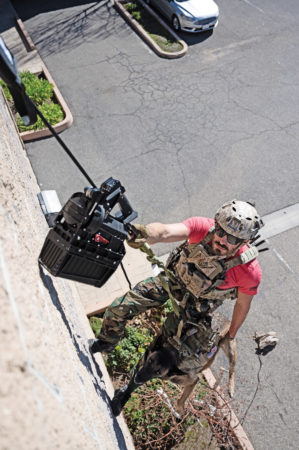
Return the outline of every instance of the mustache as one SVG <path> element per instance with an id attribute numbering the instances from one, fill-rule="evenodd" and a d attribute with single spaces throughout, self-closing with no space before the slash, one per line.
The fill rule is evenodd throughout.
<path id="1" fill-rule="evenodd" d="M 229 250 L 227 246 L 225 244 L 221 244 L 219 241 L 215 241 L 216 244 L 222 248 L 226 250 Z"/>

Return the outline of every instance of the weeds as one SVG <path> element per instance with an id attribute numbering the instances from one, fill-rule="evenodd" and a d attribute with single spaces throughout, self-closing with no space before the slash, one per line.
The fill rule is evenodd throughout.
<path id="1" fill-rule="evenodd" d="M 200 381 L 186 404 L 186 408 L 183 417 L 177 419 L 168 405 L 167 398 L 175 410 L 176 403 L 182 392 L 182 388 L 168 381 L 155 379 L 141 386 L 134 392 L 124 408 L 123 412 L 128 426 L 134 440 L 136 450 L 167 450 L 173 448 L 177 450 L 190 450 L 190 448 L 216 450 L 234 450 L 239 448 L 230 427 L 228 413 L 218 406 L 218 399 L 219 395 L 209 388 L 202 376 Z M 155 308 L 148 312 L 141 315 L 129 322 L 126 328 L 124 337 L 111 354 L 107 355 L 104 359 L 115 388 L 119 388 L 128 382 L 130 378 L 130 373 L 144 353 L 148 345 L 161 327 L 167 315 L 173 309 L 169 300 L 162 308 Z M 96 335 L 102 325 L 102 319 L 92 316 L 90 323 Z"/>
<path id="2" fill-rule="evenodd" d="M 153 337 L 147 329 L 140 330 L 136 328 L 132 327 L 127 327 L 125 331 L 125 336 L 122 340 L 120 344 L 116 346 L 116 347 L 112 353 L 108 355 L 106 362 L 107 368 L 111 370 L 112 374 L 115 370 L 129 374 L 130 370 L 137 364 L 139 360 L 145 352 L 147 345 L 149 345 L 153 338 Z"/>
<path id="3" fill-rule="evenodd" d="M 182 49 L 182 45 L 169 32 L 140 4 L 136 1 L 123 4 L 125 8 L 131 15 L 144 29 L 162 50 L 169 52 L 176 52 Z"/>

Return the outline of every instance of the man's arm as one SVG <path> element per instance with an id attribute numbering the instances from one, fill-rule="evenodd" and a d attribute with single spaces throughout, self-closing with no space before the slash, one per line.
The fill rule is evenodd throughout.
<path id="1" fill-rule="evenodd" d="M 251 302 L 254 296 L 245 294 L 240 292 L 239 291 L 238 296 L 233 312 L 230 329 L 229 330 L 229 337 L 234 338 L 239 328 L 240 328 L 244 321 L 248 313 L 250 308 Z"/>
<path id="2" fill-rule="evenodd" d="M 148 233 L 147 243 L 154 244 L 160 242 L 175 242 L 185 240 L 189 238 L 189 231 L 185 224 L 181 223 L 169 224 L 155 223 L 151 223 L 146 226 Z"/>

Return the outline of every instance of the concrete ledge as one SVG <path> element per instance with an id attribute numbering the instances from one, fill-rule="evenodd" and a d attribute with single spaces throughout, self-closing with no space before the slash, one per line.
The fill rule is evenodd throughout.
<path id="1" fill-rule="evenodd" d="M 58 134 L 71 126 L 73 122 L 73 117 L 56 84 L 45 65 L 42 62 L 41 70 L 45 77 L 54 87 L 54 94 L 64 113 L 65 117 L 62 121 L 55 125 L 53 127 Z M 51 131 L 47 128 L 39 130 L 33 130 L 22 132 L 21 131 L 20 135 L 23 141 L 31 141 L 37 139 L 44 138 L 42 137 L 52 136 Z"/>
<path id="2" fill-rule="evenodd" d="M 100 289 L 96 287 L 81 283 L 75 283 L 84 308 L 87 316 L 90 316 L 103 313 L 108 306 L 117 298 L 123 295 L 130 289 L 127 281 L 120 266 L 119 266 L 113 275 L 106 282 Z M 146 258 L 145 254 L 138 250 L 129 247 L 125 241 L 126 254 L 122 262 L 132 285 L 133 286 L 142 280 L 147 278 L 153 276 L 153 272 L 151 264 Z"/>
<path id="3" fill-rule="evenodd" d="M 183 57 L 188 51 L 188 47 L 186 43 L 182 40 L 179 37 L 146 3 L 142 0 L 138 0 L 138 1 L 161 25 L 182 45 L 183 49 L 177 52 L 167 52 L 162 50 L 144 29 L 126 10 L 122 4 L 126 0 L 115 0 L 114 5 L 117 10 L 125 19 L 132 27 L 143 39 L 155 52 L 157 54 L 161 57 L 172 59 Z"/>
<path id="4" fill-rule="evenodd" d="M 229 404 L 230 403 L 223 401 L 224 395 L 220 387 L 217 387 L 216 390 L 219 394 L 217 401 L 218 407 L 222 409 L 223 415 L 226 414 L 232 431 L 234 434 L 242 450 L 254 450 L 254 448 L 240 423 L 240 422 L 233 410 Z M 211 389 L 215 387 L 216 380 L 211 370 L 207 369 L 202 372 L 202 373 L 208 384 Z"/>

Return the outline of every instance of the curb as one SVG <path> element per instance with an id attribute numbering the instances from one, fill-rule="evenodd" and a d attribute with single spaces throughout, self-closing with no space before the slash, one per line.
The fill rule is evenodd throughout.
<path id="1" fill-rule="evenodd" d="M 174 59 L 182 57 L 188 52 L 188 46 L 152 9 L 142 0 L 138 0 L 138 1 L 164 28 L 182 45 L 183 49 L 177 52 L 167 52 L 162 50 L 154 41 L 150 36 L 143 28 L 125 9 L 122 4 L 126 0 L 115 0 L 114 5 L 117 10 L 132 27 L 143 39 L 155 52 L 158 56 L 169 59 Z"/>
<path id="2" fill-rule="evenodd" d="M 73 122 L 73 117 L 56 84 L 45 65 L 42 62 L 41 70 L 45 77 L 54 87 L 54 94 L 64 113 L 65 117 L 62 121 L 53 126 L 54 129 L 58 134 L 71 126 Z M 23 141 L 31 141 L 37 139 L 44 138 L 42 137 L 52 136 L 52 132 L 47 128 L 39 130 L 33 130 L 21 132 L 20 135 Z"/>
<path id="3" fill-rule="evenodd" d="M 44 75 L 47 80 L 54 86 L 54 95 L 57 101 L 60 105 L 64 113 L 64 119 L 60 122 L 53 126 L 54 129 L 58 134 L 71 126 L 73 122 L 73 117 L 64 99 L 50 73 L 47 68 L 43 62 L 40 57 L 41 63 L 41 71 Z M 22 20 L 17 16 L 15 18 L 16 28 L 23 41 L 29 52 L 37 50 L 26 29 L 24 25 Z M 32 130 L 28 131 L 20 132 L 19 133 L 23 141 L 30 141 L 53 135 L 48 128 L 45 128 L 40 130 Z"/>
<path id="4" fill-rule="evenodd" d="M 254 448 L 240 423 L 240 422 L 229 403 L 223 400 L 224 396 L 223 392 L 220 387 L 217 387 L 216 390 L 219 394 L 217 401 L 218 407 L 222 409 L 224 416 L 226 413 L 229 420 L 229 424 L 234 435 L 240 446 L 241 450 L 254 450 Z M 215 385 L 216 381 L 215 377 L 210 369 L 205 369 L 202 373 L 208 384 L 211 389 L 213 389 Z"/>
<path id="5" fill-rule="evenodd" d="M 16 23 L 16 27 L 25 44 L 28 46 L 30 52 L 31 51 L 36 50 L 36 48 L 28 33 L 24 26 L 23 21 L 18 17 L 15 18 Z"/>

